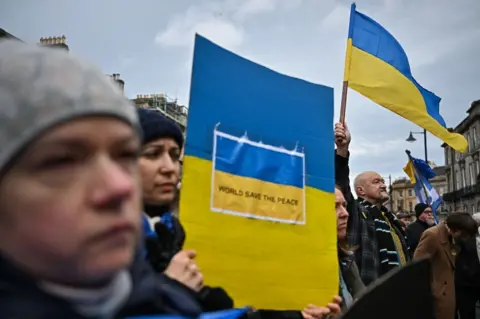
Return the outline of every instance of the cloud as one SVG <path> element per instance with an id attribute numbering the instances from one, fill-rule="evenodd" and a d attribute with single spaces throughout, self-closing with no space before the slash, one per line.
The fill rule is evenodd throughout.
<path id="1" fill-rule="evenodd" d="M 188 7 L 186 11 L 173 16 L 169 21 L 165 29 L 160 31 L 155 38 L 155 42 L 165 47 L 188 47 L 192 44 L 195 33 L 201 34 L 220 45 L 232 50 L 240 46 L 245 42 L 246 34 L 243 25 L 247 20 L 261 14 L 275 12 L 280 9 L 285 10 L 291 10 L 299 6 L 305 0 L 291 0 L 287 1 L 277 0 L 220 0 L 203 2 L 202 5 L 195 4 Z"/>
<path id="2" fill-rule="evenodd" d="M 245 0 L 238 8 L 235 13 L 235 18 L 241 20 L 262 13 L 267 12 L 271 12 L 275 10 L 278 4 L 278 0 Z"/>
<path id="3" fill-rule="evenodd" d="M 231 49 L 239 46 L 244 42 L 245 34 L 242 28 L 215 11 L 216 6 L 202 6 L 192 5 L 185 12 L 173 16 L 168 23 L 166 28 L 157 34 L 155 38 L 155 42 L 165 47 L 190 47 L 193 43 L 195 33 L 198 33 L 221 45 Z"/>
<path id="4" fill-rule="evenodd" d="M 363 138 L 359 138 L 359 140 L 354 140 L 350 148 L 350 152 L 352 156 L 358 157 L 363 156 L 373 156 L 377 157 L 389 152 L 396 150 L 401 146 L 405 144 L 405 139 L 400 139 L 385 141 L 378 143 L 372 142 L 372 140 L 368 140 Z"/>

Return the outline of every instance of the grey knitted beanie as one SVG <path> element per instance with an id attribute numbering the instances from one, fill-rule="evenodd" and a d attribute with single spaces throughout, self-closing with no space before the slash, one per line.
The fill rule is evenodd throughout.
<path id="1" fill-rule="evenodd" d="M 140 133 L 140 128 L 134 106 L 125 98 L 120 90 L 111 79 L 98 69 L 92 65 L 76 58 L 70 53 L 62 50 L 47 48 L 43 48 L 13 40 L 1 40 L 0 46 L 0 171 L 25 147 L 30 143 L 40 134 L 57 125 L 76 118 L 95 115 L 115 117 L 131 125 Z"/>

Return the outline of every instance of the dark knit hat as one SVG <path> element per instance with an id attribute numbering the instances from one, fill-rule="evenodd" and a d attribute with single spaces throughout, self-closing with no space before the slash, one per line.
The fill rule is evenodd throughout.
<path id="1" fill-rule="evenodd" d="M 416 217 L 419 218 L 420 215 L 424 212 L 427 207 L 429 207 L 429 205 L 424 203 L 420 203 L 415 206 Z"/>
<path id="2" fill-rule="evenodd" d="M 138 108 L 137 112 L 143 133 L 143 145 L 157 139 L 162 138 L 168 137 L 173 139 L 178 145 L 180 149 L 183 147 L 184 139 L 182 132 L 180 128 L 174 121 L 167 118 L 159 112 L 157 111 L 140 108 Z"/>

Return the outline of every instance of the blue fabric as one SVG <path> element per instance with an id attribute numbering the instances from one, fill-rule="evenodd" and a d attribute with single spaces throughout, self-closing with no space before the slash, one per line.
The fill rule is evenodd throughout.
<path id="1" fill-rule="evenodd" d="M 144 214 L 143 215 L 143 222 L 144 236 L 149 237 L 157 237 L 157 236 L 156 232 L 152 228 L 149 221 L 148 217 Z"/>
<path id="2" fill-rule="evenodd" d="M 204 313 L 199 316 L 199 319 L 236 319 L 240 317 L 247 312 L 248 308 L 243 308 L 241 309 L 233 309 L 225 310 L 214 312 Z M 125 319 L 189 319 L 188 317 L 172 315 L 149 315 L 145 316 L 131 317 Z"/>
<path id="3" fill-rule="evenodd" d="M 174 231 L 173 216 L 170 212 L 165 212 L 161 217 L 161 218 L 160 222 L 166 226 L 169 230 L 173 232 Z"/>
<path id="4" fill-rule="evenodd" d="M 244 141 L 239 141 L 224 135 L 219 135 L 215 134 L 216 141 L 215 170 L 239 176 L 251 178 L 276 184 L 294 186 L 300 188 L 304 188 L 304 175 L 303 171 L 304 165 L 304 157 L 300 154 L 269 149 L 256 146 Z M 324 171 L 322 174 L 328 174 Z"/>

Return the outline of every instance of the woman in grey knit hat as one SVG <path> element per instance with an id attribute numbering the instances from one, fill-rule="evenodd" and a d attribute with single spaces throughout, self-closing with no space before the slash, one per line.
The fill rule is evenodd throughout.
<path id="1" fill-rule="evenodd" d="M 2 41 L 0 47 L 0 318 L 119 318 L 125 315 L 168 313 L 196 315 L 201 311 L 192 292 L 181 284 L 164 276 L 152 273 L 140 256 L 136 259 L 141 229 L 141 194 L 137 163 L 140 146 L 140 133 L 135 109 L 108 78 L 97 69 L 62 51 L 37 47 L 13 41 Z"/>

